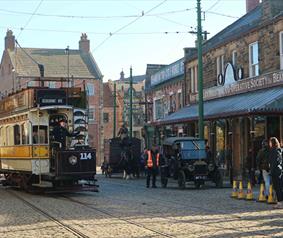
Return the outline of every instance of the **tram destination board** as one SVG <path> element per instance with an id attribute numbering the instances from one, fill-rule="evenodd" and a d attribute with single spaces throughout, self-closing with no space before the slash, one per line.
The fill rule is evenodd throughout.
<path id="1" fill-rule="evenodd" d="M 43 106 L 60 105 L 66 105 L 66 94 L 65 90 L 59 89 L 38 89 L 36 93 L 36 101 L 39 106 Z"/>

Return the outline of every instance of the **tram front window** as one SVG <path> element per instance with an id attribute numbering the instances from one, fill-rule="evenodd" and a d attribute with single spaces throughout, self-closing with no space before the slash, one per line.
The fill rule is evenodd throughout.
<path id="1" fill-rule="evenodd" d="M 48 138 L 47 134 L 48 135 L 47 131 L 48 127 L 47 126 L 43 126 L 42 125 L 38 126 L 33 126 L 33 130 L 32 137 L 33 144 L 47 144 L 48 142 Z"/>

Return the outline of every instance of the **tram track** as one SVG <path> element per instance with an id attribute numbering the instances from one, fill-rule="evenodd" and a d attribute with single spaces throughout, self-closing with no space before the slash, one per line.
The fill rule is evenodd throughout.
<path id="1" fill-rule="evenodd" d="M 7 190 L 6 190 L 10 195 L 16 198 L 29 207 L 38 213 L 42 215 L 49 220 L 68 231 L 74 235 L 79 238 L 91 238 L 78 230 L 62 222 L 42 209 L 30 202 L 26 199 L 22 197 L 14 192 Z"/>
<path id="2" fill-rule="evenodd" d="M 167 204 L 177 205 L 180 207 L 177 209 L 185 209 L 189 208 L 182 203 L 175 201 L 166 200 L 162 199 L 159 198 L 158 200 L 159 204 L 160 202 L 164 205 L 168 207 L 172 207 Z M 205 208 L 200 206 L 194 206 L 190 205 L 190 209 L 191 208 L 195 209 L 201 212 L 205 212 L 209 214 L 212 214 L 216 212 L 216 210 L 212 209 Z M 140 186 L 129 184 L 121 183 L 116 181 L 112 182 L 111 180 L 111 182 L 122 186 L 131 187 L 136 188 L 134 189 L 146 190 L 146 188 Z M 191 221 L 189 221 L 193 224 L 210 227 L 215 228 L 213 227 L 222 228 L 222 226 L 214 223 L 212 225 L 206 223 L 205 225 L 199 222 Z M 242 217 L 234 214 L 231 214 L 229 215 L 230 219 L 242 220 Z M 227 230 L 230 230 L 238 232 L 243 232 L 238 228 L 232 228 L 232 227 Z M 228 214 L 224 211 L 219 210 L 221 209 L 217 209 L 217 212 L 222 215 L 226 215 Z M 172 218 L 166 218 L 174 222 L 180 222 L 179 220 Z M 155 200 L 155 196 L 151 195 L 147 195 L 147 199 L 148 198 Z M 262 235 L 260 236 L 266 237 L 266 235 L 260 232 L 257 232 L 257 235 Z M 227 219 L 224 220 L 227 221 Z"/>
<path id="3" fill-rule="evenodd" d="M 175 236 L 168 234 L 167 233 L 155 230 L 156 229 L 149 228 L 143 225 L 125 218 L 123 218 L 113 214 L 110 212 L 104 209 L 102 209 L 91 206 L 95 204 L 90 204 L 83 202 L 77 200 L 64 195 L 60 197 L 62 197 L 70 202 L 78 204 L 88 208 L 94 211 L 99 212 L 104 215 L 106 215 L 110 217 L 127 223 L 151 232 L 157 235 L 160 235 L 164 237 L 172 238 L 176 238 Z"/>

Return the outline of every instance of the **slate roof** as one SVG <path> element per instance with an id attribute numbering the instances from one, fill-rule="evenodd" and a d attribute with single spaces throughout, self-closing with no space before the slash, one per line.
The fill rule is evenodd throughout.
<path id="1" fill-rule="evenodd" d="M 68 57 L 64 49 L 55 49 L 33 48 L 18 48 L 14 51 L 7 50 L 12 62 L 18 76 L 27 77 L 40 77 L 39 69 L 37 63 L 44 65 L 44 77 L 55 77 L 62 78 L 67 77 L 68 73 Z M 69 49 L 69 75 L 75 78 L 93 78 L 98 79 L 102 77 L 101 73 L 94 59 L 90 53 L 82 53 L 78 50 L 73 50 Z M 36 62 L 35 62 L 27 55 L 30 55 Z"/>
<path id="2" fill-rule="evenodd" d="M 283 87 L 277 87 L 275 88 L 265 89 L 222 98 L 206 101 L 204 103 L 204 119 L 223 118 L 237 115 L 243 115 L 256 113 L 277 112 L 283 112 Z M 198 104 L 193 104 L 185 107 L 174 113 L 169 115 L 163 119 L 159 120 L 156 124 L 166 124 L 198 120 Z"/>

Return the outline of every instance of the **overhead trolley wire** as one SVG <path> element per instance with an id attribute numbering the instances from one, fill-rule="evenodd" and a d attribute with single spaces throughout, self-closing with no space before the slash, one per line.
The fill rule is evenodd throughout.
<path id="1" fill-rule="evenodd" d="M 44 0 L 41 0 L 36 8 L 26 23 L 24 27 L 22 27 L 20 32 L 17 37 L 17 40 L 19 38 L 21 34 L 31 21 L 33 17 L 34 16 L 41 5 L 43 1 Z"/>
<path id="2" fill-rule="evenodd" d="M 121 27 L 112 33 L 110 32 L 108 37 L 106 38 L 96 47 L 94 49 L 92 52 L 92 53 L 98 49 L 99 48 L 115 34 L 116 34 L 127 27 L 131 25 L 137 21 L 145 15 L 157 8 L 164 4 L 167 0 L 165 0 L 161 2 L 149 10 L 144 13 L 143 14 L 132 21 Z"/>
<path id="3" fill-rule="evenodd" d="M 121 15 L 97 16 L 69 15 L 53 14 L 39 13 L 35 13 L 20 11 L 11 10 L 3 9 L 0 8 L 0 12 L 8 13 L 13 14 L 24 15 L 28 15 L 44 17 L 49 17 L 66 18 L 70 18 L 77 19 L 75 18 L 82 19 L 107 19 L 126 18 L 136 18 L 141 16 L 150 17 L 158 16 L 167 15 L 185 12 L 193 10 L 195 8 L 193 8 L 178 10 L 163 12 L 160 13 L 143 15 L 143 13 L 139 14 L 125 15 Z"/>

